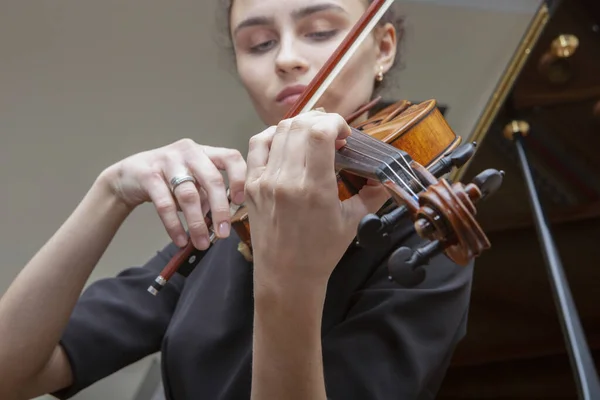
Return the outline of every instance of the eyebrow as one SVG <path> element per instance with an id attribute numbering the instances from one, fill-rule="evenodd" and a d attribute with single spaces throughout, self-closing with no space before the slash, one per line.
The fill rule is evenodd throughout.
<path id="1" fill-rule="evenodd" d="M 326 11 L 332 11 L 340 13 L 348 13 L 345 9 L 338 5 L 329 3 L 324 3 L 305 7 L 295 10 L 291 13 L 293 20 L 298 20 L 319 12 Z M 270 25 L 274 24 L 274 19 L 269 17 L 251 17 L 238 24 L 234 31 L 235 36 L 241 29 L 251 27 L 253 26 Z"/>

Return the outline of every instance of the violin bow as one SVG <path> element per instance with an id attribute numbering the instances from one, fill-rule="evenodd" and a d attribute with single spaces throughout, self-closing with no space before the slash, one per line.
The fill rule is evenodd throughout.
<path id="1" fill-rule="evenodd" d="M 355 24 L 351 30 L 315 76 L 291 109 L 287 113 L 283 119 L 288 119 L 305 112 L 310 111 L 371 32 L 395 0 L 373 0 L 361 17 Z M 151 294 L 156 296 L 175 272 L 180 272 L 183 276 L 187 276 L 193 270 L 213 244 L 219 240 L 214 231 L 210 236 L 210 247 L 205 250 L 196 249 L 191 241 L 182 249 L 178 250 L 147 290 Z M 213 225 L 211 219 L 207 216 L 206 221 L 209 228 Z"/>

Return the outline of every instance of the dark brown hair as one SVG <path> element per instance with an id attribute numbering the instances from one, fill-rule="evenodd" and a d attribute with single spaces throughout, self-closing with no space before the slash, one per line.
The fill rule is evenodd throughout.
<path id="1" fill-rule="evenodd" d="M 381 91 L 390 87 L 395 80 L 395 72 L 401 69 L 400 66 L 401 53 L 400 49 L 405 35 L 405 17 L 399 13 L 398 3 L 394 3 L 388 10 L 379 22 L 380 27 L 390 22 L 395 28 L 397 39 L 397 49 L 394 64 L 386 74 L 383 82 L 375 82 L 374 91 L 373 96 L 378 95 Z M 233 47 L 230 31 L 230 17 L 232 5 L 234 0 L 219 0 L 219 5 L 217 19 L 221 28 L 222 26 L 224 30 L 220 35 L 220 44 L 227 52 L 229 58 L 233 57 L 235 62 L 235 53 Z M 364 0 L 368 5 L 374 0 Z"/>

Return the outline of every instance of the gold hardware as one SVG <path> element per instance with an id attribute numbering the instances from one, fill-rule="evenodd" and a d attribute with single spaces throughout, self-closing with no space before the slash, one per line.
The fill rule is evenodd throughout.
<path id="1" fill-rule="evenodd" d="M 574 35 L 568 34 L 564 34 L 559 36 L 552 42 L 551 47 L 551 51 L 554 56 L 561 58 L 567 58 L 572 56 L 575 52 L 579 46 L 579 42 L 578 38 Z"/>
<path id="2" fill-rule="evenodd" d="M 573 76 L 573 68 L 569 59 L 573 56 L 579 46 L 579 41 L 576 36 L 569 34 L 562 34 L 552 41 L 550 48 L 541 58 L 538 65 L 539 70 L 551 83 L 558 84 L 563 84 L 568 82 Z"/>
<path id="3" fill-rule="evenodd" d="M 527 122 L 520 120 L 514 120 L 505 126 L 503 133 L 505 137 L 510 140 L 513 140 L 516 134 L 521 134 L 522 136 L 526 136 L 529 134 L 530 128 L 529 124 Z"/>

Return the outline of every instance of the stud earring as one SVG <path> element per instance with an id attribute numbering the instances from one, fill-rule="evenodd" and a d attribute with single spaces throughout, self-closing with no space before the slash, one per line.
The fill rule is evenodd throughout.
<path id="1" fill-rule="evenodd" d="M 383 68 L 380 64 L 380 70 L 376 76 L 376 80 L 379 82 L 383 81 L 384 76 L 383 73 Z"/>

